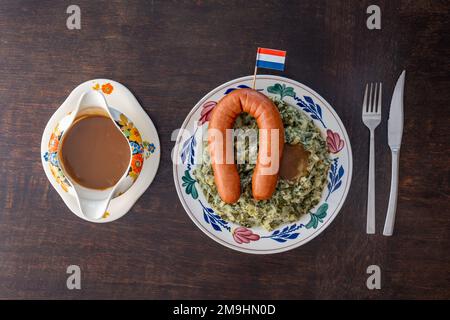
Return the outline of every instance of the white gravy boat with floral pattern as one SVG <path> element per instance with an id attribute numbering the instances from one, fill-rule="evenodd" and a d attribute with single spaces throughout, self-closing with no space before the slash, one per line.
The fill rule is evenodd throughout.
<path id="1" fill-rule="evenodd" d="M 74 192 L 73 192 L 80 210 L 83 215 L 89 219 L 94 220 L 102 218 L 106 211 L 111 200 L 116 193 L 116 190 L 123 190 L 127 183 L 125 180 L 127 176 L 129 164 L 119 181 L 113 186 L 104 190 L 92 189 L 82 186 L 73 180 L 64 168 L 61 159 L 61 147 L 63 143 L 59 143 L 58 150 L 58 160 L 61 165 L 60 168 L 72 187 Z M 102 114 L 110 119 L 114 124 L 119 132 L 123 133 L 112 116 L 105 98 L 100 92 L 91 90 L 82 94 L 76 107 L 65 121 L 60 124 L 62 133 L 59 141 L 64 141 L 64 136 L 70 128 L 79 117 L 91 114 Z M 132 150 L 130 146 L 130 164 L 131 162 Z"/>

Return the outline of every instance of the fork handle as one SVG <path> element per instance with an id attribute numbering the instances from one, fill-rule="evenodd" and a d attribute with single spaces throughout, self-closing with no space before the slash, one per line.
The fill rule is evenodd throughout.
<path id="1" fill-rule="evenodd" d="M 391 186 L 387 214 L 383 231 L 383 235 L 388 236 L 392 236 L 395 222 L 396 209 L 397 205 L 398 189 L 398 180 L 399 158 L 399 149 L 393 149 L 392 152 L 392 169 Z"/>
<path id="2" fill-rule="evenodd" d="M 368 189 L 367 212 L 367 225 L 366 230 L 367 234 L 375 234 L 375 143 L 374 130 L 370 130 L 370 141 L 369 162 L 369 166 Z"/>

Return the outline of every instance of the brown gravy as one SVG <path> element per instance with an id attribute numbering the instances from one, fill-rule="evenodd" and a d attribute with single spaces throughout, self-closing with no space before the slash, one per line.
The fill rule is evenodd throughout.
<path id="1" fill-rule="evenodd" d="M 111 119 L 102 115 L 88 115 L 77 120 L 69 129 L 66 133 L 63 138 L 60 157 L 63 167 L 69 176 L 77 183 L 85 187 L 93 189 L 105 189 L 113 186 L 118 182 L 125 172 L 129 165 L 131 154 L 130 147 L 126 138 L 114 124 Z"/>
<path id="2" fill-rule="evenodd" d="M 283 154 L 280 167 L 280 177 L 286 180 L 294 180 L 306 174 L 307 166 L 308 164 L 309 152 L 304 149 L 303 145 L 299 144 L 297 145 L 293 145 L 285 144 L 284 147 Z"/>

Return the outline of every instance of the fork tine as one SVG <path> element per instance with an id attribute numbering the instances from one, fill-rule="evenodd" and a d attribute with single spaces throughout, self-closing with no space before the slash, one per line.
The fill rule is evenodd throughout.
<path id="1" fill-rule="evenodd" d="M 368 88 L 368 84 L 366 84 L 365 92 L 364 96 L 363 107 L 363 113 L 366 113 L 367 111 L 367 100 Z"/>
<path id="2" fill-rule="evenodd" d="M 373 106 L 372 99 L 373 87 L 373 83 L 370 84 L 369 98 L 368 105 L 368 110 L 367 110 L 370 114 L 372 111 Z"/>
<path id="3" fill-rule="evenodd" d="M 375 83 L 374 86 L 374 92 L 373 109 L 373 113 L 376 113 L 377 108 L 378 88 L 378 83 Z"/>
<path id="4" fill-rule="evenodd" d="M 382 84 L 380 81 L 379 86 L 378 102 L 377 109 L 377 114 L 381 114 L 381 110 L 382 96 Z"/>

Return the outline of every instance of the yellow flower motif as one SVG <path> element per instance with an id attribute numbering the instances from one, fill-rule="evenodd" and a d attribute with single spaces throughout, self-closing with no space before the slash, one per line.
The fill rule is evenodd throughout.
<path id="1" fill-rule="evenodd" d="M 137 172 L 131 171 L 130 171 L 128 175 L 130 177 L 135 181 L 138 177 L 140 175 L 136 173 Z"/>
<path id="2" fill-rule="evenodd" d="M 110 213 L 107 211 L 106 210 L 102 217 L 104 219 L 110 216 Z"/>
<path id="3" fill-rule="evenodd" d="M 68 192 L 68 187 L 65 183 L 63 179 L 61 178 L 62 174 L 59 169 L 50 164 L 51 165 L 49 165 L 52 176 L 54 177 L 56 181 L 61 187 L 65 192 Z"/>
<path id="4" fill-rule="evenodd" d="M 124 114 L 120 114 L 119 123 L 119 125 L 123 131 L 129 131 L 131 129 L 132 125 L 132 124 Z"/>
<path id="5" fill-rule="evenodd" d="M 130 133 L 129 138 L 130 140 L 138 143 L 142 143 L 142 139 L 138 130 L 134 127 L 132 127 L 129 131 Z"/>
<path id="6" fill-rule="evenodd" d="M 97 83 L 91 88 L 98 91 L 99 89 L 100 91 L 100 85 Z"/>

